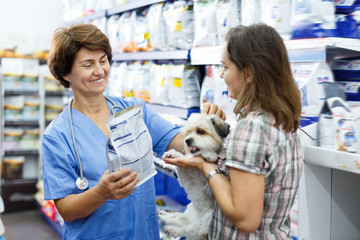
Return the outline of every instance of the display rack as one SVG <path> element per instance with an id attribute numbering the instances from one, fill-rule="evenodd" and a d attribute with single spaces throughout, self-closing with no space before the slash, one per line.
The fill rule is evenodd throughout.
<path id="1" fill-rule="evenodd" d="M 315 147 L 315 138 L 305 140 L 305 163 L 299 191 L 299 224 L 298 239 L 304 240 L 321 239 L 360 239 L 360 219 L 357 215 L 360 211 L 360 191 L 357 191 L 360 180 L 360 155 Z M 289 40 L 285 42 L 290 62 L 308 62 L 321 61 L 330 63 L 337 58 L 360 56 L 360 40 L 343 38 L 315 38 L 309 39 Z M 221 64 L 222 45 L 212 47 L 199 47 L 184 51 L 156 52 L 114 53 L 114 61 L 120 61 L 170 59 L 188 59 L 192 65 L 200 65 Z M 141 0 L 123 5 L 96 15 L 86 17 L 76 21 L 88 21 L 93 18 L 106 17 L 162 1 L 145 1 Z M 163 106 L 153 105 L 154 110 L 169 113 L 170 109 Z M 171 170 L 157 166 L 158 170 L 172 176 Z M 186 111 L 182 109 L 178 115 L 184 116 Z"/>
<path id="2" fill-rule="evenodd" d="M 113 53 L 113 61 L 125 61 L 144 60 L 163 60 L 172 59 L 174 60 L 183 59 L 187 60 L 190 59 L 190 50 L 176 50 L 172 51 L 158 51 L 138 52 Z"/>

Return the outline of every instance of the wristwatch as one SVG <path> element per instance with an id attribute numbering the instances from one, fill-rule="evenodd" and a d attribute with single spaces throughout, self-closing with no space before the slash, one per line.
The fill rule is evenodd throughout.
<path id="1" fill-rule="evenodd" d="M 211 171 L 206 178 L 206 181 L 209 182 L 210 178 L 214 175 L 218 173 L 220 173 L 222 172 L 218 169 L 214 169 L 216 170 Z"/>

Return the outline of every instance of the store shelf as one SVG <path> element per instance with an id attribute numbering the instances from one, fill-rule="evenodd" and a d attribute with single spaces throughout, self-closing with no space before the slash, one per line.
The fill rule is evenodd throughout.
<path id="1" fill-rule="evenodd" d="M 190 54 L 190 58 L 192 66 L 193 65 L 198 65 L 217 64 L 221 64 L 221 55 L 223 47 L 221 46 L 215 46 L 213 47 L 199 47 L 191 49 Z"/>
<path id="2" fill-rule="evenodd" d="M 37 90 L 5 90 L 4 96 L 5 95 L 7 96 L 12 95 L 39 95 L 39 91 Z"/>
<path id="3" fill-rule="evenodd" d="M 308 163 L 324 167 L 336 169 L 354 173 L 360 174 L 360 155 L 358 154 L 351 153 L 322 148 L 314 146 L 305 146 L 305 154 L 304 158 L 306 163 Z"/>
<path id="4" fill-rule="evenodd" d="M 5 149 L 4 154 L 4 156 L 12 156 L 25 155 L 29 155 L 38 156 L 39 155 L 39 151 L 37 150 L 18 150 L 6 151 Z"/>
<path id="5" fill-rule="evenodd" d="M 190 58 L 190 50 L 175 50 L 173 51 L 159 51 L 139 52 L 133 52 L 117 53 L 113 53 L 113 61 L 125 61 L 144 60 L 158 60 L 177 59 L 175 60 L 181 59 L 185 59 L 185 60 Z"/>
<path id="6" fill-rule="evenodd" d="M 358 56 L 360 49 L 360 40 L 356 39 L 340 38 L 316 38 L 311 39 L 307 39 L 293 40 L 284 41 L 287 49 L 290 62 L 301 62 L 322 61 L 326 61 L 336 56 L 347 57 Z M 212 47 L 200 47 L 191 49 L 190 56 L 191 64 L 195 65 L 212 64 L 220 64 L 222 48 L 222 46 L 216 46 Z"/>
<path id="7" fill-rule="evenodd" d="M 356 39 L 342 38 L 315 38 L 311 39 L 304 39 L 284 41 L 288 52 L 290 62 L 298 62 L 321 61 L 328 61 L 336 56 L 347 57 L 358 56 L 360 49 L 360 40 Z"/>
<path id="8" fill-rule="evenodd" d="M 35 185 L 38 181 L 38 179 L 26 179 L 22 178 L 24 179 L 2 179 L 2 186 L 14 186 L 26 184 L 33 184 Z"/>
<path id="9" fill-rule="evenodd" d="M 156 3 L 163 2 L 166 0 L 135 0 L 133 1 L 107 10 L 99 11 L 101 12 L 96 12 L 90 15 L 86 16 L 66 22 L 65 23 L 64 25 L 69 26 L 73 24 L 86 23 L 91 22 L 92 20 L 104 17 L 109 17 L 109 16 L 132 10 L 146 6 Z"/>
<path id="10" fill-rule="evenodd" d="M 108 10 L 107 12 L 107 16 L 111 16 L 112 15 L 117 14 L 131 10 L 139 8 L 150 5 L 156 3 L 163 2 L 166 0 L 136 0 L 116 7 Z"/>
<path id="11" fill-rule="evenodd" d="M 147 103 L 147 106 L 152 110 L 161 114 L 166 114 L 171 115 L 185 119 L 187 119 L 193 110 L 194 109 L 189 109 L 172 106 L 169 106 L 157 104 Z"/>
<path id="12" fill-rule="evenodd" d="M 106 17 L 108 11 L 104 10 L 103 11 L 97 12 L 90 15 L 86 16 L 70 21 L 64 23 L 65 26 L 69 26 L 73 24 L 88 23 L 95 19 L 102 18 L 102 17 Z"/>
<path id="13" fill-rule="evenodd" d="M 64 91 L 46 91 L 45 94 L 46 97 L 51 96 L 61 97 L 64 96 L 65 92 L 64 94 Z"/>
<path id="14" fill-rule="evenodd" d="M 37 121 L 11 121 L 5 120 L 5 124 L 3 124 L 7 127 L 11 127 L 10 126 L 14 127 L 19 126 L 39 126 L 39 122 Z"/>

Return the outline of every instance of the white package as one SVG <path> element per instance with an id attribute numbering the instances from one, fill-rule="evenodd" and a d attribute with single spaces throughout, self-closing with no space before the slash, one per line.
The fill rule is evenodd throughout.
<path id="1" fill-rule="evenodd" d="M 194 14 L 195 30 L 193 46 L 195 47 L 208 46 L 216 46 L 217 44 L 216 18 L 214 18 L 216 11 L 215 12 L 217 5 L 217 1 L 213 0 L 201 0 L 194 2 Z"/>
<path id="2" fill-rule="evenodd" d="M 107 125 L 110 135 L 110 139 L 107 145 L 107 157 L 109 172 L 111 173 L 120 169 L 128 168 L 132 171 L 136 171 L 140 180 L 135 187 L 139 186 L 157 173 L 153 162 L 152 139 L 143 119 L 143 108 L 142 104 L 137 104 L 128 108 L 118 112 L 111 116 L 107 121 Z"/>
<path id="3" fill-rule="evenodd" d="M 261 4 L 261 0 L 242 0 L 241 3 L 241 24 L 247 26 L 253 24 L 262 22 L 262 15 Z"/>
<path id="4" fill-rule="evenodd" d="M 200 89 L 200 74 L 198 66 L 187 66 L 183 64 L 179 64 L 171 66 L 171 76 L 170 80 L 168 96 L 169 96 L 170 104 L 177 107 L 186 108 L 199 107 Z"/>
<path id="5" fill-rule="evenodd" d="M 225 42 L 225 38 L 227 33 L 231 28 L 236 26 L 240 24 L 239 15 L 237 9 L 238 9 L 236 0 L 218 0 L 218 5 L 216 9 L 216 19 L 217 33 L 218 45 L 222 46 Z"/>
<path id="6" fill-rule="evenodd" d="M 324 102 L 325 97 L 325 93 L 323 88 L 321 84 L 328 81 L 333 82 L 334 80 L 333 74 L 330 68 L 326 62 L 301 62 L 297 63 L 291 63 L 291 67 L 293 72 L 293 75 L 300 91 L 302 100 L 302 108 L 301 115 L 302 119 L 301 123 L 302 127 L 307 125 L 318 121 L 318 117 Z"/>
<path id="7" fill-rule="evenodd" d="M 172 49 L 191 49 L 193 45 L 194 33 L 194 13 L 193 8 L 192 1 L 187 2 L 187 1 L 180 0 L 173 3 L 169 2 L 166 2 L 163 9 L 163 17 L 165 22 L 166 30 L 167 42 L 171 50 Z"/>
<path id="8" fill-rule="evenodd" d="M 283 39 L 288 40 L 290 39 L 291 21 L 291 1 L 289 0 L 262 0 L 261 2 L 262 16 L 262 21 L 268 25 L 272 26 L 283 38 Z"/>
<path id="9" fill-rule="evenodd" d="M 168 50 L 169 48 L 167 44 L 165 30 L 165 26 L 163 17 L 162 13 L 163 3 L 159 3 L 151 5 L 148 14 L 149 30 L 150 40 L 151 46 L 153 50 Z"/>
<path id="10" fill-rule="evenodd" d="M 151 86 L 150 93 L 151 95 L 150 102 L 165 105 L 169 105 L 170 101 L 168 95 L 168 89 L 170 81 L 170 70 L 171 66 L 167 64 L 156 64 L 152 63 L 150 71 L 151 75 Z"/>
<path id="11" fill-rule="evenodd" d="M 227 86 L 224 80 L 220 77 L 223 66 L 219 65 L 213 65 L 213 73 L 215 86 L 214 93 L 214 103 L 218 105 L 225 113 L 228 120 L 237 120 L 235 112 L 234 114 L 234 109 L 236 105 L 237 101 L 236 100 L 229 97 L 228 94 Z"/>

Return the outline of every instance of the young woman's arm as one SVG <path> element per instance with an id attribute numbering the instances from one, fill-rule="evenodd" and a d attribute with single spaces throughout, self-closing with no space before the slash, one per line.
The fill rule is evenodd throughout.
<path id="1" fill-rule="evenodd" d="M 217 202 L 225 216 L 231 220 L 242 232 L 249 233 L 255 231 L 258 227 L 261 221 L 263 210 L 265 183 L 265 179 L 263 175 L 259 175 L 232 168 L 230 168 L 230 181 L 221 173 L 213 175 L 210 179 L 209 183 L 214 194 Z M 187 168 L 196 168 L 202 171 L 206 177 L 209 173 L 217 168 L 215 164 L 206 162 L 200 157 L 194 157 L 190 158 L 163 158 L 168 163 Z"/>

